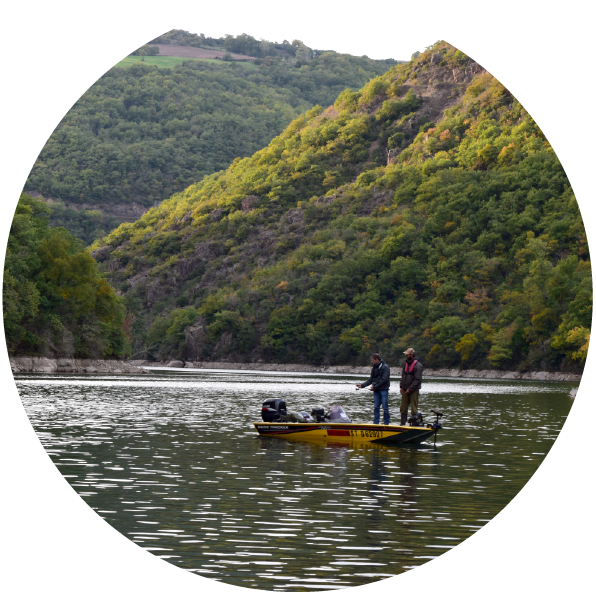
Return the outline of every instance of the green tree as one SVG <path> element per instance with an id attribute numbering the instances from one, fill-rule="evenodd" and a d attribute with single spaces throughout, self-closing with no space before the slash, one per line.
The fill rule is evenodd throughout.
<path id="1" fill-rule="evenodd" d="M 23 194 L 18 203 L 9 238 L 5 263 L 3 300 L 5 332 L 10 352 L 62 356 L 123 356 L 129 352 L 128 341 L 122 329 L 125 313 L 121 300 L 98 270 L 95 262 L 79 241 L 64 229 L 48 227 L 48 208 L 42 201 Z"/>

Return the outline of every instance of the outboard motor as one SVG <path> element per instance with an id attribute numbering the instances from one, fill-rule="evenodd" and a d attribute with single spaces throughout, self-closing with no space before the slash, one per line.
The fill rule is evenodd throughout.
<path id="1" fill-rule="evenodd" d="M 272 422 L 276 421 L 281 420 L 287 415 L 287 411 L 286 407 L 285 400 L 281 399 L 268 399 L 263 403 L 262 410 L 262 418 L 264 422 Z"/>
<path id="2" fill-rule="evenodd" d="M 314 408 L 311 412 L 311 416 L 312 416 L 315 422 L 320 423 L 325 422 L 326 419 L 324 409 L 322 408 Z"/>

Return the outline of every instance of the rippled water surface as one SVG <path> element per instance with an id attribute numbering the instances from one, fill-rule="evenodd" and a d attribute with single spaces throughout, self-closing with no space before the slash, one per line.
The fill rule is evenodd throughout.
<path id="1" fill-rule="evenodd" d="M 404 572 L 451 549 L 492 519 L 520 490 L 540 464 L 556 438 L 572 405 L 568 391 L 577 384 L 435 379 L 425 381 L 419 404 L 423 414 L 436 407 L 446 414 L 436 447 L 393 447 L 303 443 L 257 436 L 251 422 L 259 420 L 261 402 L 270 397 L 284 397 L 290 410 L 308 410 L 340 402 L 355 422 L 372 422 L 371 393 L 354 390 L 355 377 L 263 373 L 154 371 L 149 375 L 135 377 L 43 375 L 17 375 L 16 380 L 25 408 L 40 439 L 59 469 L 86 502 L 119 531 L 154 554 L 192 572 L 239 586 L 284 591 L 335 589 L 367 583 Z M 397 382 L 389 399 L 394 422 L 399 417 Z"/>

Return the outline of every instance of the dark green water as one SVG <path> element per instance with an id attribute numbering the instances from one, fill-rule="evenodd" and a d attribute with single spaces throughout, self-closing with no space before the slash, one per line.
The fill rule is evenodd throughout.
<path id="1" fill-rule="evenodd" d="M 573 403 L 567 393 L 578 384 L 435 379 L 424 382 L 420 405 L 423 414 L 436 407 L 446 413 L 436 449 L 431 446 L 409 448 L 310 444 L 256 436 L 251 422 L 259 420 L 261 402 L 270 397 L 283 397 L 292 411 L 341 403 L 355 422 L 372 422 L 371 394 L 354 390 L 355 378 L 348 377 L 263 373 L 155 372 L 139 377 L 17 375 L 17 384 L 28 415 L 40 439 L 57 466 L 82 498 L 117 530 L 156 555 L 194 573 L 240 586 L 281 591 L 336 589 L 368 583 L 407 571 L 451 549 L 487 523 L 515 496 L 539 466 L 555 440 Z M 394 422 L 398 416 L 398 390 L 389 395 Z"/>

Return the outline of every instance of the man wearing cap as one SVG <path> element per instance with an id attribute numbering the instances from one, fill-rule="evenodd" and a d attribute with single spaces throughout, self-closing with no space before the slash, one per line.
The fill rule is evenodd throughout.
<path id="1" fill-rule="evenodd" d="M 406 356 L 406 361 L 402 373 L 400 384 L 401 402 L 400 407 L 401 421 L 401 425 L 405 425 L 407 420 L 408 406 L 411 406 L 411 414 L 412 416 L 418 413 L 418 406 L 419 390 L 421 386 L 423 367 L 415 357 L 416 351 L 412 348 L 408 348 L 404 353 Z"/>
<path id="2" fill-rule="evenodd" d="M 387 426 L 390 422 L 390 417 L 388 405 L 388 393 L 390 385 L 390 367 L 383 361 L 378 353 L 373 353 L 371 357 L 372 368 L 370 378 L 363 383 L 356 384 L 356 387 L 363 388 L 370 385 L 370 390 L 374 391 L 374 417 L 373 424 L 379 424 L 380 418 L 380 407 L 383 406 L 383 423 Z"/>

